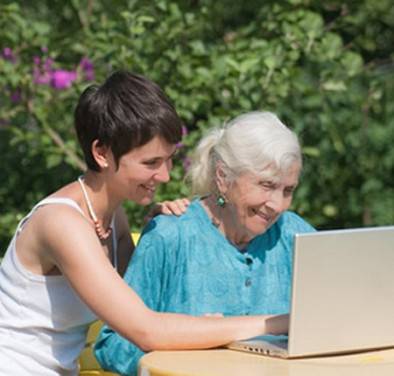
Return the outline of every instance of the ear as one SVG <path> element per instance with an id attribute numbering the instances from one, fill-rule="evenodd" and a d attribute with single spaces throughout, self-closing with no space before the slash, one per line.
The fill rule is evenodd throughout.
<path id="1" fill-rule="evenodd" d="M 219 162 L 216 166 L 215 174 L 216 176 L 216 182 L 218 190 L 221 194 L 226 194 L 228 190 L 229 185 L 226 172 L 225 171 L 223 167 L 223 163 Z"/>
<path id="2" fill-rule="evenodd" d="M 100 167 L 102 169 L 108 167 L 109 163 L 110 150 L 108 146 L 99 144 L 99 140 L 95 140 L 92 144 L 92 154 L 96 162 Z"/>

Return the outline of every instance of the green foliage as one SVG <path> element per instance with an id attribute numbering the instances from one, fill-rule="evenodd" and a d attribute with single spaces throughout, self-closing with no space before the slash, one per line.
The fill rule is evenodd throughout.
<path id="1" fill-rule="evenodd" d="M 185 158 L 191 157 L 194 145 L 205 131 L 214 126 L 221 126 L 230 118 L 250 110 L 272 110 L 298 133 L 304 147 L 305 165 L 301 182 L 292 207 L 318 228 L 326 228 L 394 224 L 394 149 L 393 52 L 394 8 L 391 0 L 330 1 L 304 0 L 243 2 L 202 0 L 159 0 L 155 2 L 144 0 L 70 0 L 42 0 L 38 2 L 6 0 L 0 4 L 0 39 L 2 43 L 0 54 L 0 148 L 2 163 L 0 174 L 0 252 L 5 249 L 18 220 L 41 198 L 79 175 L 84 166 L 73 129 L 73 109 L 82 90 L 93 81 L 83 62 L 86 57 L 94 66 L 94 81 L 100 82 L 116 69 L 128 69 L 142 73 L 161 85 L 173 101 L 188 130 L 168 184 L 162 186 L 156 196 L 157 200 L 170 199 L 189 194 L 183 181 Z M 75 74 L 69 85 L 55 87 L 56 82 L 37 83 L 47 70 L 46 61 L 52 72 L 60 70 Z M 142 216 L 148 211 L 129 202 L 125 204 L 133 231 L 140 231 Z"/>

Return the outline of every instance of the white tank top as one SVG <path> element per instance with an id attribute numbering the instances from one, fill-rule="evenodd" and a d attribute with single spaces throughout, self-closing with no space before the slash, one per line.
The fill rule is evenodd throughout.
<path id="1" fill-rule="evenodd" d="M 77 359 L 84 346 L 89 325 L 97 318 L 80 299 L 62 275 L 52 276 L 37 275 L 24 268 L 18 260 L 15 249 L 15 241 L 25 222 L 39 206 L 54 203 L 61 203 L 73 206 L 84 215 L 81 209 L 73 200 L 65 198 L 52 198 L 41 201 L 32 210 L 20 223 L 0 266 L 0 376 L 7 376 L 35 376 L 48 376 L 52 375 L 73 376 L 78 375 L 78 364 Z M 114 260 L 116 260 L 116 235 L 114 231 Z"/>

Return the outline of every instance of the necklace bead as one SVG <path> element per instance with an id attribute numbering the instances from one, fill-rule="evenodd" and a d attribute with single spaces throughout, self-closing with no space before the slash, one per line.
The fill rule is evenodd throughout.
<path id="1" fill-rule="evenodd" d="M 111 234 L 112 234 L 112 230 L 111 225 L 106 231 L 104 228 L 101 221 L 98 219 L 94 211 L 90 200 L 86 189 L 83 182 L 82 176 L 80 176 L 79 178 L 78 176 L 78 181 L 82 189 L 86 203 L 88 207 L 89 213 L 94 222 L 95 230 L 99 239 L 104 240 L 108 239 Z"/>

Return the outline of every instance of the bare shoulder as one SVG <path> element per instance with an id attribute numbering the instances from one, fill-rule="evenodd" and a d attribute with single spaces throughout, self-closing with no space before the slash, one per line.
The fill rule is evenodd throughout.
<path id="1" fill-rule="evenodd" d="M 33 213 L 32 218 L 28 222 L 38 230 L 40 227 L 43 230 L 38 232 L 45 237 L 51 236 L 51 232 L 47 229 L 55 230 L 59 228 L 65 229 L 67 231 L 68 226 L 72 226 L 76 223 L 80 224 L 83 223 L 88 224 L 88 218 L 79 210 L 75 207 L 71 205 L 59 202 L 59 203 L 46 204 L 41 206 Z"/>
<path id="2" fill-rule="evenodd" d="M 64 252 L 70 248 L 71 243 L 74 243 L 73 239 L 79 238 L 91 232 L 91 227 L 86 217 L 78 210 L 73 206 L 60 203 L 54 203 L 49 205 L 44 205 L 38 208 L 27 221 L 23 229 L 18 236 L 16 246 L 18 257 L 23 265 L 32 272 L 39 274 L 58 274 L 60 270 L 56 270 L 56 254 Z"/>

